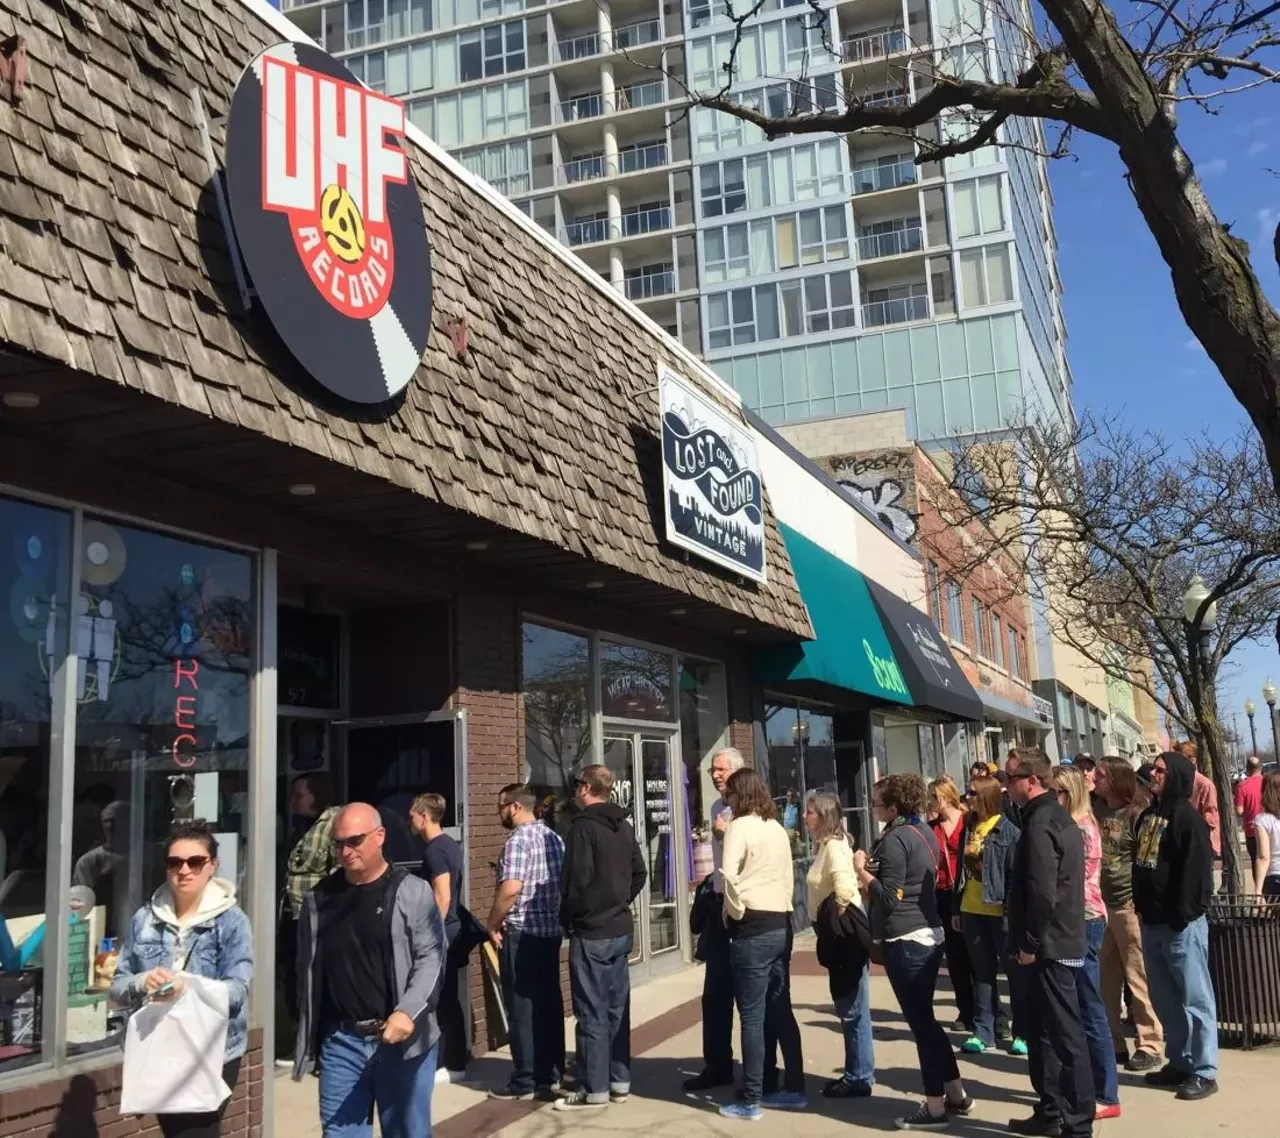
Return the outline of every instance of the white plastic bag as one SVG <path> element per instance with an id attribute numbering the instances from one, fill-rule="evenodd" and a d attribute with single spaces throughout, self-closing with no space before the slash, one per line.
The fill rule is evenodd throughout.
<path id="1" fill-rule="evenodd" d="M 185 988 L 173 1002 L 146 1002 L 128 1021 L 124 1055 L 120 1114 L 127 1115 L 214 1112 L 232 1092 L 222 1078 L 230 1007 L 226 983 L 184 973 L 180 977 Z"/>

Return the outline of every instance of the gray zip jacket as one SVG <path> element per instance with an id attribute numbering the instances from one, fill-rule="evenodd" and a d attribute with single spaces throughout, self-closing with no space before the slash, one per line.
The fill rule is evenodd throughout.
<path id="1" fill-rule="evenodd" d="M 394 1007 L 415 1021 L 416 1031 L 400 1046 L 407 1060 L 425 1055 L 440 1037 L 435 1012 L 440 993 L 446 945 L 443 921 L 429 883 L 392 867 L 385 876 L 384 914 L 390 925 L 390 941 L 395 984 Z M 298 926 L 298 1000 L 299 1014 L 293 1075 L 296 1082 L 315 1069 L 320 1043 L 319 1013 L 321 1005 L 317 962 L 320 915 L 346 883 L 340 871 L 324 879 L 315 889 L 305 894 Z"/>

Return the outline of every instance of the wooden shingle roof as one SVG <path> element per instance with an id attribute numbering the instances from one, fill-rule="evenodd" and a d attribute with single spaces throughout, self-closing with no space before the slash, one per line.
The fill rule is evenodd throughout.
<path id="1" fill-rule="evenodd" d="M 262 313 L 241 314 L 230 260 L 216 214 L 190 93 L 198 88 L 211 120 L 223 115 L 242 68 L 261 48 L 286 37 L 241 0 L 0 0 L 0 32 L 26 38 L 26 92 L 17 107 L 0 98 L 0 338 L 20 349 L 325 458 L 437 502 L 789 634 L 809 636 L 810 625 L 773 517 L 767 520 L 769 583 L 756 587 L 683 556 L 660 539 L 660 468 L 642 460 L 659 425 L 655 369 L 663 361 L 691 378 L 694 369 L 675 347 L 587 279 L 440 152 L 414 149 L 411 158 L 431 234 L 435 297 L 431 343 L 402 405 L 382 419 L 336 413 L 299 394 L 307 389 L 291 356 L 268 331 Z M 450 349 L 451 321 L 465 315 L 471 331 L 462 360 Z M 221 155 L 222 129 L 214 126 L 214 149 Z M 725 399 L 703 380 L 709 397 Z"/>

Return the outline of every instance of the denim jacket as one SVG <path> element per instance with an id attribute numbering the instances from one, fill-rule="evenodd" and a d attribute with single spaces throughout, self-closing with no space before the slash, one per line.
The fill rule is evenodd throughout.
<path id="1" fill-rule="evenodd" d="M 982 851 L 982 900 L 984 904 L 1004 906 L 1014 863 L 1015 850 L 1022 831 L 1003 814 L 985 840 Z M 967 875 L 963 850 L 968 841 L 972 828 L 970 820 L 966 817 L 964 833 L 961 840 L 961 855 L 958 860 L 957 877 L 954 887 L 957 907 L 963 894 L 967 880 Z"/>
<path id="2" fill-rule="evenodd" d="M 192 920 L 180 923 L 174 913 L 168 886 L 162 886 L 148 903 L 135 912 L 110 990 L 110 998 L 122 1007 L 135 1010 L 145 998 L 140 985 L 143 975 L 157 967 L 187 972 L 227 983 L 230 1016 L 227 1031 L 226 1062 L 244 1056 L 247 1038 L 248 989 L 253 973 L 252 935 L 249 919 L 236 904 L 234 886 L 221 878 L 212 879 Z"/>

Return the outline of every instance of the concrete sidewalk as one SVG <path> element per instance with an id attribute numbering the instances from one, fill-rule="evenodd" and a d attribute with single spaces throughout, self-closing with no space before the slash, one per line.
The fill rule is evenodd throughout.
<path id="1" fill-rule="evenodd" d="M 715 1108 L 724 1098 L 685 1095 L 680 1082 L 700 1069 L 700 968 L 691 968 L 633 990 L 633 1093 L 628 1103 L 586 1113 L 556 1113 L 549 1105 L 493 1103 L 484 1098 L 484 1087 L 501 1085 L 509 1069 L 507 1056 L 500 1052 L 475 1061 L 471 1070 L 483 1087 L 438 1087 L 433 1104 L 434 1138 L 547 1138 L 587 1133 L 683 1138 L 741 1132 L 745 1126 L 719 1118 Z M 818 1094 L 824 1081 L 839 1071 L 843 1053 L 842 1037 L 831 1010 L 826 981 L 811 953 L 798 948 L 794 961 L 793 1000 L 802 1031 L 811 1110 L 803 1114 L 768 1114 L 763 1125 L 814 1136 L 871 1134 L 893 1130 L 893 1120 L 918 1104 L 921 1088 L 914 1046 L 883 977 L 872 977 L 872 991 L 877 1087 L 873 1098 L 829 1103 Z M 1278 1133 L 1267 1081 L 1280 1077 L 1280 1051 L 1262 1050 L 1250 1053 L 1227 1051 L 1222 1054 L 1221 1094 L 1201 1103 L 1180 1103 L 1170 1094 L 1145 1088 L 1139 1076 L 1121 1074 L 1122 1119 L 1097 1124 L 1098 1135 L 1169 1133 L 1195 1138 L 1222 1131 L 1236 1138 L 1273 1138 Z M 950 1132 L 962 1135 L 1005 1135 L 1008 1119 L 1028 1115 L 1032 1101 L 1025 1060 L 999 1053 L 960 1061 L 961 1072 L 977 1105 L 971 1118 L 954 1122 Z M 278 1079 L 275 1135 L 304 1138 L 317 1135 L 314 1079 L 295 1085 Z M 940 1014 L 949 1022 L 955 1013 L 939 999 Z"/>

